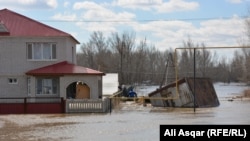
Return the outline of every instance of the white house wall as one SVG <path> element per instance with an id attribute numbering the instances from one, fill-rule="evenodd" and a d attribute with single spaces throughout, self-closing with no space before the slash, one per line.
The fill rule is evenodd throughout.
<path id="1" fill-rule="evenodd" d="M 65 41 L 66 48 L 65 49 L 65 54 L 64 58 L 65 56 L 64 60 L 68 60 L 68 62 L 70 62 L 74 64 L 76 64 L 76 46 L 74 42 L 69 42 L 72 40 L 68 39 L 63 41 Z M 61 57 L 63 57 L 62 55 Z"/>
<path id="2" fill-rule="evenodd" d="M 100 93 L 102 90 L 99 85 L 101 84 L 97 81 L 99 81 L 103 78 L 101 76 L 91 75 L 78 75 L 74 76 L 68 75 L 66 76 L 64 76 L 60 77 L 60 97 L 64 97 L 66 100 L 66 90 L 69 85 L 74 82 L 81 81 L 85 83 L 89 86 L 90 90 L 90 99 L 99 99 Z"/>
<path id="3" fill-rule="evenodd" d="M 27 93 L 29 92 L 26 92 L 28 97 L 36 97 L 36 77 L 32 76 L 29 76 L 30 80 L 30 94 Z M 28 77 L 27 76 L 27 78 L 28 78 Z M 27 83 L 26 82 L 26 84 L 27 84 Z M 27 87 L 27 86 L 26 85 L 26 87 Z"/>
<path id="4" fill-rule="evenodd" d="M 62 76 L 60 77 L 59 88 L 59 97 L 64 97 L 62 98 L 66 99 L 66 90 L 69 85 L 74 82 L 81 81 L 85 83 L 89 86 L 90 90 L 90 98 L 93 99 L 99 99 L 99 96 L 101 89 L 98 90 L 99 85 L 98 80 L 101 80 L 102 78 L 101 76 L 89 75 L 78 75 L 74 76 L 72 75 L 68 75 L 66 76 Z M 25 95 L 25 97 L 37 97 L 36 92 L 36 77 L 30 76 L 31 85 L 30 83 L 31 89 L 31 94 L 29 95 Z M 41 95 L 38 97 L 47 96 L 45 97 L 52 96 L 56 96 L 54 95 Z M 23 86 L 26 88 L 27 88 L 27 85 Z M 26 90 L 25 88 L 25 91 L 27 94 Z M 24 83 L 27 84 L 27 82 Z M 8 95 L 7 97 L 9 97 Z"/>
<path id="5" fill-rule="evenodd" d="M 1 73 L 0 78 L 0 97 L 6 98 L 6 97 L 10 98 L 8 97 L 26 97 L 27 95 L 27 77 L 23 75 L 2 75 Z M 9 78 L 17 78 L 18 82 L 15 84 L 9 84 L 8 79 Z"/>
<path id="6" fill-rule="evenodd" d="M 72 53 L 72 46 L 74 52 L 76 48 L 76 42 L 69 37 L 17 37 L 1 36 L 0 39 L 0 93 L 0 97 L 23 97 L 27 96 L 27 77 L 25 73 L 30 70 L 35 69 L 49 65 L 64 61 L 67 61 L 76 64 L 76 58 L 75 53 L 76 52 Z M 57 59 L 49 61 L 36 61 L 27 59 L 27 48 L 25 44 L 29 42 L 53 42 L 57 44 L 56 53 Z M 18 78 L 18 84 L 8 84 L 8 78 Z"/>
<path id="7" fill-rule="evenodd" d="M 49 38 L 49 37 L 45 38 L 39 37 L 22 38 L 6 37 L 1 37 L 0 40 L 0 51 L 1 49 L 0 56 L 0 73 L 3 74 L 23 74 L 29 70 L 30 70 L 56 63 L 64 61 L 72 62 L 72 58 L 76 58 L 74 57 L 76 56 L 72 57 L 72 46 L 75 48 L 74 42 L 70 43 L 71 40 L 65 37 L 57 37 L 59 38 L 53 37 Z M 42 61 L 28 60 L 27 58 L 27 54 L 26 43 L 28 42 L 55 42 L 57 45 L 56 52 L 57 58 L 56 60 L 46 61 Z"/>

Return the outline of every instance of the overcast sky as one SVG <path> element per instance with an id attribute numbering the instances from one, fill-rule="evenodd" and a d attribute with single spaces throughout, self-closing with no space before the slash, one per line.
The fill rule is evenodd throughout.
<path id="1" fill-rule="evenodd" d="M 147 38 L 148 43 L 155 45 L 160 50 L 165 50 L 170 47 L 174 48 L 183 46 L 183 41 L 188 39 L 189 36 L 195 43 L 203 43 L 207 46 L 238 46 L 240 42 L 244 41 L 246 37 L 245 32 L 245 27 L 244 18 L 249 14 L 248 10 L 250 6 L 250 0 L 91 0 L 87 1 L 83 0 L 0 0 L 0 9 L 6 8 L 66 32 L 73 35 L 81 44 L 88 41 L 92 32 L 95 31 L 102 31 L 107 37 L 113 32 L 123 33 L 124 31 L 129 32 L 135 32 L 137 41 Z"/>

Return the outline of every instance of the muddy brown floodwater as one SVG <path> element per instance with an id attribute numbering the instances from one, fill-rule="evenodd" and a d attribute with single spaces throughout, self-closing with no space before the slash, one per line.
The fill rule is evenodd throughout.
<path id="1" fill-rule="evenodd" d="M 216 91 L 220 101 L 220 106 L 211 108 L 196 108 L 194 113 L 194 108 L 160 108 L 152 107 L 149 105 L 145 106 L 136 104 L 132 102 L 123 103 L 119 109 L 113 109 L 112 113 L 99 114 L 95 113 L 75 114 L 20 114 L 16 115 L 12 114 L 8 115 L 0 115 L 0 140 L 3 141 L 78 141 L 82 140 L 91 141 L 146 141 L 159 140 L 159 125 L 164 124 L 250 124 L 250 102 L 249 98 L 238 98 L 228 102 L 228 98 L 238 96 L 240 91 L 244 88 L 237 86 L 217 86 Z"/>

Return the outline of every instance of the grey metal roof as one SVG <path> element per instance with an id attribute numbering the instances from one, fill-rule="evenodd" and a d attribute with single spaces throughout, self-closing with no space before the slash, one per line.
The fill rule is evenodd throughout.
<path id="1" fill-rule="evenodd" d="M 162 93 L 167 90 L 171 88 L 176 88 L 176 85 L 178 88 L 181 84 L 185 83 L 188 85 L 188 89 L 192 92 L 193 98 L 195 95 L 195 106 L 198 107 L 215 107 L 220 105 L 217 95 L 212 82 L 210 78 L 195 78 L 187 77 L 180 79 L 173 83 L 167 85 L 152 92 L 148 94 L 149 97 L 153 97 L 160 94 L 163 97 Z M 168 102 L 168 100 L 164 100 L 162 101 Z M 175 99 L 171 100 L 173 101 L 177 100 Z M 177 93 L 174 94 L 177 95 Z M 167 105 L 162 105 L 165 106 Z M 181 94 L 180 92 L 179 94 Z"/>

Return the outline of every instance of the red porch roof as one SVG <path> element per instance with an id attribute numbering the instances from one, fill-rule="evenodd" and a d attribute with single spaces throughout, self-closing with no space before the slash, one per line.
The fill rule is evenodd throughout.
<path id="1" fill-rule="evenodd" d="M 40 76 L 48 75 L 52 76 L 69 75 L 105 75 L 104 73 L 99 71 L 88 68 L 83 67 L 68 63 L 67 61 L 66 61 L 51 65 L 36 69 L 26 72 L 27 75 Z"/>
<path id="2" fill-rule="evenodd" d="M 28 36 L 26 37 L 35 36 L 43 37 L 59 36 L 63 36 L 67 37 L 67 36 L 71 38 L 79 44 L 79 43 L 74 37 L 67 33 L 49 26 L 32 19 L 14 12 L 10 10 L 6 9 L 2 9 L 1 11 L 0 9 L 0 36 Z"/>

